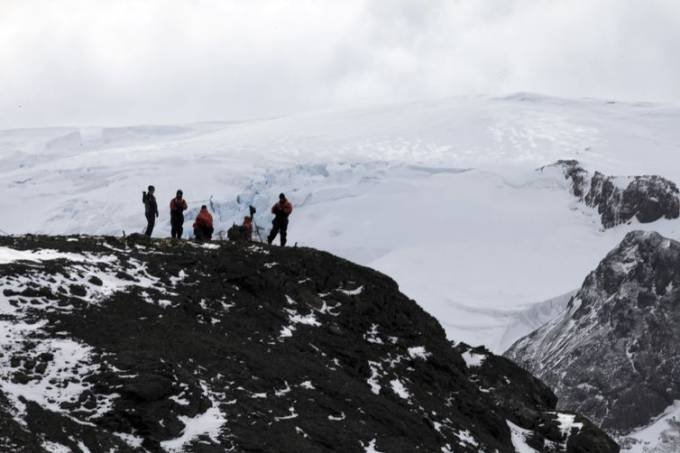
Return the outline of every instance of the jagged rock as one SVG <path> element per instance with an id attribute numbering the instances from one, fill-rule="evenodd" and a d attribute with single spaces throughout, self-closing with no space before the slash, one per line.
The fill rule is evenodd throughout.
<path id="1" fill-rule="evenodd" d="M 599 265 L 586 279 L 582 287 L 570 301 L 566 312 L 513 345 L 505 355 L 525 367 L 551 386 L 560 398 L 559 408 L 581 412 L 612 433 L 625 434 L 635 428 L 647 424 L 680 397 L 680 281 L 680 243 L 651 232 L 631 232 Z"/>
<path id="2" fill-rule="evenodd" d="M 131 381 L 125 384 L 121 390 L 125 394 L 145 402 L 157 401 L 174 393 L 173 390 L 172 380 L 167 377 L 148 373 L 134 376 Z"/>
<path id="3" fill-rule="evenodd" d="M 435 319 L 398 291 L 396 283 L 382 274 L 312 249 L 274 248 L 252 244 L 153 241 L 146 239 L 24 237 L 0 239 L 0 257 L 4 246 L 27 251 L 30 260 L 0 263 L 0 330 L 6 334 L 0 366 L 0 446 L 9 445 L 16 451 L 140 451 L 222 452 L 237 451 L 320 452 L 326 451 L 441 452 L 511 452 L 525 444 L 543 452 L 618 452 L 617 444 L 584 418 L 555 411 L 556 397 L 545 385 L 508 360 L 462 344 L 452 345 Z M 10 384 L 17 375 L 25 375 L 21 383 Z M 27 372 L 23 364 L 32 361 L 36 365 Z M 46 362 L 41 374 L 36 372 L 37 364 Z"/>
<path id="4" fill-rule="evenodd" d="M 673 219 L 680 217 L 680 192 L 676 184 L 662 177 L 654 175 L 649 175 L 629 177 L 620 177 L 608 176 L 596 171 L 592 176 L 575 160 L 562 160 L 550 166 L 540 169 L 553 168 L 559 168 L 570 182 L 571 192 L 589 207 L 597 208 L 604 228 L 611 228 L 619 224 L 628 222 L 634 218 L 641 223 L 650 223 L 662 218 Z"/>

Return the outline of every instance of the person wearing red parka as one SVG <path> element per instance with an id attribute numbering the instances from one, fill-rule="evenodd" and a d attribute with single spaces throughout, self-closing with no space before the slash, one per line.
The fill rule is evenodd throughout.
<path id="1" fill-rule="evenodd" d="M 280 234 L 280 246 L 285 246 L 287 239 L 287 235 L 288 219 L 293 209 L 292 205 L 286 198 L 285 194 L 281 193 L 279 196 L 279 200 L 272 208 L 271 212 L 275 216 L 272 223 L 273 225 L 272 229 L 268 237 L 268 244 L 271 245 L 277 234 Z"/>
<path id="2" fill-rule="evenodd" d="M 214 231 L 213 224 L 213 220 L 212 216 L 209 212 L 206 205 L 203 205 L 193 225 L 194 231 L 194 235 L 197 241 L 201 242 L 205 241 L 209 241 L 212 239 L 212 235 Z"/>

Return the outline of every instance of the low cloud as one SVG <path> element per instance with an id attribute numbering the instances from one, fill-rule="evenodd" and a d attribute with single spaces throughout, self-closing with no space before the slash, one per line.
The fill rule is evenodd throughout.
<path id="1" fill-rule="evenodd" d="M 673 0 L 511 0 L 500 2 L 489 0 L 350 0 L 336 1 L 230 0 L 156 1 L 132 0 L 3 0 L 0 4 L 0 128 L 76 124 L 80 125 L 182 122 L 273 116 L 300 111 L 464 94 L 501 94 L 518 91 L 531 91 L 569 97 L 592 97 L 671 102 L 680 102 L 680 59 L 675 57 L 680 39 L 680 2 Z"/>

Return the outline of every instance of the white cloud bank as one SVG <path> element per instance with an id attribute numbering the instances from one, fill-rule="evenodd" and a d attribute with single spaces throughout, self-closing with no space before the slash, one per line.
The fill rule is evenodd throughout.
<path id="1" fill-rule="evenodd" d="M 531 91 L 557 95 L 680 102 L 680 3 L 676 0 L 324 0 L 0 0 L 0 128 L 70 124 L 84 125 L 177 122 L 271 116 L 303 110 L 465 94 L 499 94 L 517 91 Z"/>

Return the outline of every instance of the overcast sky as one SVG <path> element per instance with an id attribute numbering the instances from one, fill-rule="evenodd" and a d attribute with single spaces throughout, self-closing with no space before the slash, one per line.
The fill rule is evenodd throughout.
<path id="1" fill-rule="evenodd" d="M 57 125 L 109 125 L 186 122 L 274 116 L 294 112 L 466 94 L 499 94 L 527 91 L 563 96 L 680 102 L 680 0 L 209 0 L 0 0 L 0 128 Z"/>

